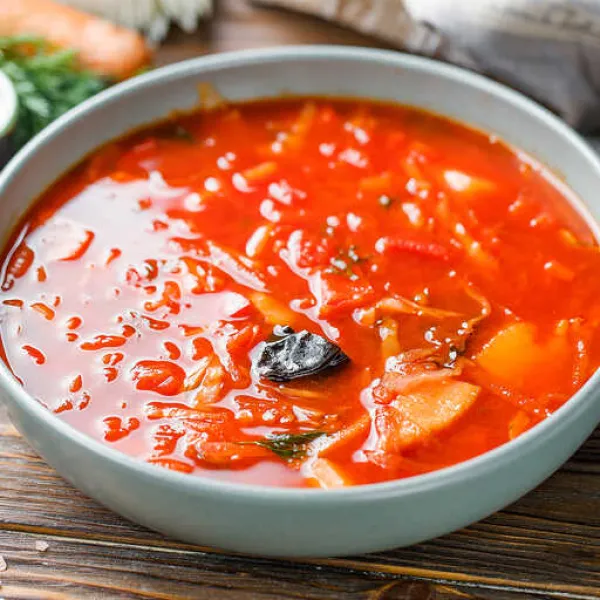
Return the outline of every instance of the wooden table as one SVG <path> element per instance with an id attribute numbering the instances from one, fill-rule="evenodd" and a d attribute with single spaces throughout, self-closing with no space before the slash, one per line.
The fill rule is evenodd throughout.
<path id="1" fill-rule="evenodd" d="M 292 561 L 245 558 L 172 541 L 122 519 L 77 492 L 31 451 L 0 410 L 0 599 L 52 600 L 106 598 L 257 600 L 280 598 L 392 600 L 461 600 L 468 599 L 513 600 L 549 598 L 582 599 L 600 598 L 600 432 L 596 433 L 568 464 L 539 488 L 511 507 L 465 530 L 408 549 L 344 559 Z M 253 9 L 240 0 L 222 0 L 213 24 L 196 36 L 174 35 L 160 52 L 159 61 L 164 63 L 208 52 L 286 43 L 310 42 L 375 45 L 374 41 L 312 19 L 266 9 Z"/>

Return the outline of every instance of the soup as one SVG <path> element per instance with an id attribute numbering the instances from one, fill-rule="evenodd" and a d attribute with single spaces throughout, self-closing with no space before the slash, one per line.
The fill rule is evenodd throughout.
<path id="1" fill-rule="evenodd" d="M 131 134 L 99 149 L 48 189 L 18 227 L 3 256 L 0 323 L 4 360 L 28 392 L 61 419 L 107 445 L 158 466 L 185 473 L 265 485 L 338 487 L 405 478 L 453 465 L 508 442 L 550 416 L 590 377 L 600 363 L 600 253 L 589 229 L 567 201 L 568 192 L 546 169 L 492 137 L 443 118 L 410 108 L 367 101 L 319 98 L 293 98 L 234 104 L 179 117 Z"/>

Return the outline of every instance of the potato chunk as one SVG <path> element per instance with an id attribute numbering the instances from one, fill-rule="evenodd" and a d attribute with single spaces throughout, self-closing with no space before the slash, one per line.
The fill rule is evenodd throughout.
<path id="1" fill-rule="evenodd" d="M 388 405 L 377 409 L 375 417 L 375 426 L 379 436 L 378 450 L 384 453 L 398 453 L 412 446 L 426 442 L 433 435 L 446 429 L 469 410 L 477 398 L 480 388 L 470 383 L 452 380 L 427 382 L 415 389 L 410 394 L 399 396 Z"/>

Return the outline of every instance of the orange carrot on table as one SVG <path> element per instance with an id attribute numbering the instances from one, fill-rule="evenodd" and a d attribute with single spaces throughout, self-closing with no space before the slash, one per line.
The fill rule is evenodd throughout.
<path id="1" fill-rule="evenodd" d="M 78 59 L 81 66 L 109 79 L 122 80 L 134 74 L 148 63 L 151 57 L 151 52 L 143 37 L 136 32 L 115 25 L 107 21 L 50 0 L 0 0 L 0 37 L 30 35 L 43 38 L 56 47 L 62 49 L 72 49 L 78 52 Z"/>

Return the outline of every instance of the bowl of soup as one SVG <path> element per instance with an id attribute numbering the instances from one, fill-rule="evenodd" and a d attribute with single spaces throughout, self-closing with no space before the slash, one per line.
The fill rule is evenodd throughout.
<path id="1" fill-rule="evenodd" d="M 275 556 L 329 556 L 381 550 L 419 542 L 465 526 L 509 504 L 544 480 L 576 450 L 600 420 L 597 367 L 600 363 L 599 161 L 585 143 L 561 121 L 528 99 L 482 77 L 437 62 L 386 51 L 327 47 L 295 47 L 210 56 L 160 69 L 106 91 L 58 120 L 25 148 L 0 175 L 2 238 L 0 302 L 1 387 L 11 418 L 32 446 L 72 484 L 127 518 L 182 540 L 242 552 Z"/>

